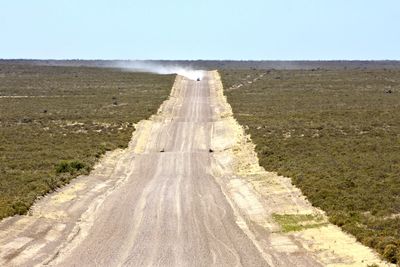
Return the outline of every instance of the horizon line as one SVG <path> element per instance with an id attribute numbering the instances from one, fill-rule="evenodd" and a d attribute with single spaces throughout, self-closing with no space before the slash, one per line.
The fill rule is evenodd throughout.
<path id="1" fill-rule="evenodd" d="M 258 62 L 272 61 L 283 62 L 293 62 L 297 61 L 310 62 L 317 62 L 315 61 L 324 62 L 335 62 L 339 61 L 366 62 L 383 61 L 400 62 L 400 59 L 112 59 L 90 58 L 0 58 L 1 61 L 8 60 L 24 60 L 29 61 L 27 60 L 54 61 L 222 61 L 230 61 L 247 62 L 251 61 Z"/>

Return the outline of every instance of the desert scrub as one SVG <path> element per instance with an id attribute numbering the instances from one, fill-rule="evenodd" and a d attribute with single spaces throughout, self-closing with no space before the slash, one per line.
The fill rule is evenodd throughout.
<path id="1" fill-rule="evenodd" d="M 84 170 L 89 171 L 87 167 L 83 162 L 76 160 L 61 160 L 56 166 L 56 173 L 67 173 L 74 174 L 80 172 Z"/>
<path id="2" fill-rule="evenodd" d="M 106 151 L 126 147 L 134 129 L 133 124 L 156 112 L 159 106 L 168 96 L 174 80 L 174 75 L 159 75 L 143 73 L 122 72 L 114 69 L 79 67 L 57 67 L 29 65 L 24 63 L 6 63 L 0 61 L 0 218 L 25 213 L 37 198 L 67 183 L 80 174 L 86 174 Z"/>
<path id="3" fill-rule="evenodd" d="M 260 163 L 267 171 L 275 171 L 282 175 L 292 178 L 292 182 L 301 189 L 314 206 L 320 207 L 327 213 L 329 220 L 355 236 L 359 241 L 375 249 L 390 262 L 400 262 L 400 83 L 400 70 L 364 70 L 360 69 L 346 70 L 316 70 L 225 70 L 221 72 L 227 98 L 233 109 L 235 118 L 246 128 L 256 146 Z"/>

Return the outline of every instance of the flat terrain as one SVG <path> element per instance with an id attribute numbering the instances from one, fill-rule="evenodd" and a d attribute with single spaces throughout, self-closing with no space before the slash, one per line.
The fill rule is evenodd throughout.
<path id="1" fill-rule="evenodd" d="M 315 70 L 223 70 L 222 76 L 228 101 L 232 106 L 235 117 L 247 130 L 256 146 L 261 165 L 267 170 L 292 178 L 293 183 L 302 190 L 312 204 L 326 211 L 330 221 L 352 234 L 362 243 L 374 248 L 389 261 L 398 262 L 400 258 L 400 70 L 363 70 L 359 69 L 343 70 Z"/>
<path id="2" fill-rule="evenodd" d="M 154 66 L 173 67 L 180 66 L 193 69 L 214 70 L 214 69 L 225 70 L 250 70 L 259 69 L 257 70 L 280 69 L 292 70 L 319 69 L 344 70 L 349 69 L 368 70 L 385 69 L 400 69 L 400 61 L 393 60 L 373 61 L 365 61 L 360 60 L 348 61 L 332 60 L 334 61 L 307 61 L 263 60 L 258 60 L 254 61 L 250 60 L 243 60 L 239 61 L 231 60 L 0 60 L 0 62 L 6 62 L 14 64 L 25 64 L 27 63 L 51 66 L 71 66 L 102 67 L 130 66 L 141 65 L 146 65 L 148 64 Z"/>
<path id="3" fill-rule="evenodd" d="M 127 146 L 136 122 L 153 114 L 168 95 L 174 79 L 174 75 L 160 75 L 122 72 L 118 70 L 80 67 L 52 67 L 0 62 L 0 219 L 15 214 L 24 214 L 36 198 L 66 183 L 78 175 L 87 173 L 100 156 L 106 151 Z"/>
<path id="4" fill-rule="evenodd" d="M 31 266 L 37 264 L 64 266 L 308 266 L 360 266 L 365 264 L 382 263 L 371 251 L 327 222 L 324 214 L 310 205 L 296 188 L 289 184 L 289 180 L 264 171 L 258 164 L 253 144 L 247 139 L 242 128 L 233 118 L 231 109 L 224 96 L 219 74 L 214 72 L 205 72 L 202 81 L 193 81 L 178 75 L 169 99 L 162 104 L 158 113 L 149 119 L 139 122 L 127 149 L 108 152 L 99 162 L 90 174 L 73 180 L 70 184 L 38 201 L 31 209 L 28 216 L 16 216 L 0 222 L 0 266 Z"/>

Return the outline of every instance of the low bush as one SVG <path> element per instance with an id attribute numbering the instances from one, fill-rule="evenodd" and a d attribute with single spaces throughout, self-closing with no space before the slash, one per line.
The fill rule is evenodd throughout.
<path id="1" fill-rule="evenodd" d="M 86 165 L 83 163 L 79 161 L 75 160 L 61 160 L 56 166 L 56 173 L 64 173 L 69 172 L 67 173 L 73 174 L 86 168 Z"/>

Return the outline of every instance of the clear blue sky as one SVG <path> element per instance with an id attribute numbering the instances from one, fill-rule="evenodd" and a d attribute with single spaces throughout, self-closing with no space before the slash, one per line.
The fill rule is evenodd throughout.
<path id="1" fill-rule="evenodd" d="M 199 1 L 181 0 L 109 0 L 0 0 L 0 58 L 109 59 L 272 59 L 324 59 L 400 59 L 400 0 L 219 0 L 203 0 Z"/>

